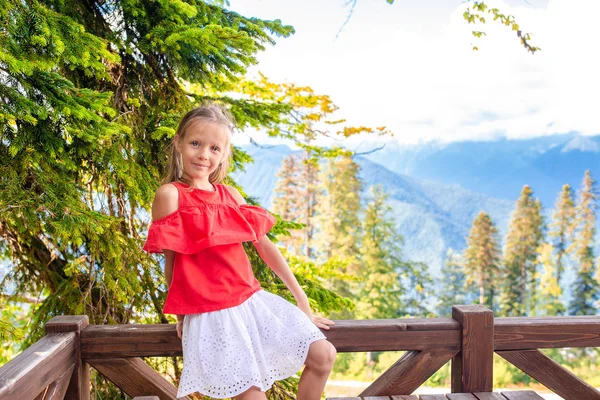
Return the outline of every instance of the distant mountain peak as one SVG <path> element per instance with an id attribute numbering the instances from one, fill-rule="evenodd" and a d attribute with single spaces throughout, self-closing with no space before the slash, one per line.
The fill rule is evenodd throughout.
<path id="1" fill-rule="evenodd" d="M 561 152 L 564 153 L 571 151 L 576 150 L 583 152 L 587 152 L 596 153 L 600 152 L 600 145 L 590 137 L 585 136 L 581 135 L 576 135 L 563 146 Z"/>

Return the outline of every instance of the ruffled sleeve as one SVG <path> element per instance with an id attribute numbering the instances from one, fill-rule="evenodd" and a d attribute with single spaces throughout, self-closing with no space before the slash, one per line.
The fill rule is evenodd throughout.
<path id="1" fill-rule="evenodd" d="M 181 207 L 175 212 L 159 220 L 153 221 L 149 229 L 147 239 L 143 249 L 151 253 L 161 253 L 165 250 L 172 250 L 178 253 L 187 254 L 194 254 L 212 246 L 245 242 L 249 241 L 256 242 L 270 230 L 275 222 L 275 218 L 266 210 L 257 206 L 243 205 L 239 206 L 221 205 L 205 205 L 201 206 Z"/>
<path id="2" fill-rule="evenodd" d="M 267 234 L 275 224 L 276 220 L 268 211 L 260 207 L 243 204 L 239 207 L 241 212 L 244 217 L 248 222 L 252 228 L 255 233 L 256 239 L 253 241 L 255 242 Z"/>

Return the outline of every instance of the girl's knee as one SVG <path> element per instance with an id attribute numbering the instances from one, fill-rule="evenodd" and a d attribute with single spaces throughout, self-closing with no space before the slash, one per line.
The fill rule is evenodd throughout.
<path id="1" fill-rule="evenodd" d="M 334 346 L 328 340 L 320 340 L 312 343 L 310 346 L 306 362 L 306 366 L 313 370 L 328 373 L 330 372 L 335 362 L 337 352 Z"/>

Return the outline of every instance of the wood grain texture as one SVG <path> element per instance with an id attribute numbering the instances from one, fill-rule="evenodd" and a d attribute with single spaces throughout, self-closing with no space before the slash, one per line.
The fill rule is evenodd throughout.
<path id="1" fill-rule="evenodd" d="M 388 396 L 367 396 L 363 397 L 360 397 L 364 400 L 390 400 L 390 397 Z"/>
<path id="2" fill-rule="evenodd" d="M 600 316 L 562 316 L 560 317 L 522 317 L 496 318 L 494 326 L 494 350 L 512 350 L 542 348 L 587 347 L 600 347 Z"/>
<path id="3" fill-rule="evenodd" d="M 89 325 L 89 319 L 87 315 L 69 315 L 65 316 L 58 316 L 54 317 L 49 321 L 45 324 L 44 329 L 47 334 L 54 333 L 76 332 L 80 332 L 84 329 Z"/>
<path id="4" fill-rule="evenodd" d="M 6 364 L 0 370 L 0 400 L 15 400 L 32 399 L 36 397 L 52 383 L 58 379 L 76 362 L 76 342 L 74 333 L 58 333 L 45 336 Z"/>
<path id="5" fill-rule="evenodd" d="M 81 347 L 83 359 L 94 358 L 94 359 L 151 356 L 182 356 L 182 350 L 181 341 L 177 336 L 175 324 L 128 324 L 126 325 L 95 325 L 87 327 L 81 334 Z"/>
<path id="6" fill-rule="evenodd" d="M 462 344 L 460 352 L 452 361 L 451 391 L 455 393 L 491 392 L 493 379 L 494 319 L 492 311 L 480 305 L 468 305 L 464 306 L 452 306 L 452 317 L 462 326 Z"/>
<path id="7" fill-rule="evenodd" d="M 141 358 L 121 358 L 119 359 L 92 359 L 88 360 L 89 364 L 95 368 L 103 375 L 131 397 L 142 396 L 158 396 L 160 400 L 176 400 L 177 389 L 161 375 L 147 364 Z M 188 397 L 183 397 L 183 399 L 188 399 Z"/>
<path id="8" fill-rule="evenodd" d="M 73 373 L 75 369 L 76 364 L 77 363 L 73 362 L 70 368 L 67 369 L 57 380 L 50 384 L 47 390 L 45 395 L 44 400 L 62 400 L 64 399 Z"/>
<path id="9" fill-rule="evenodd" d="M 460 345 L 460 334 L 457 323 L 446 318 L 433 319 L 429 325 L 420 319 L 413 323 L 408 320 L 392 320 L 386 324 L 379 321 L 339 321 L 328 331 L 322 331 L 334 345 L 338 352 L 402 350 L 425 350 L 458 349 Z M 82 358 L 87 359 L 157 356 L 182 356 L 181 340 L 176 335 L 175 325 L 171 324 L 143 325 L 129 324 L 127 325 L 113 325 L 89 326 L 81 333 Z"/>
<path id="10" fill-rule="evenodd" d="M 449 400 L 478 400 L 473 394 L 469 393 L 452 393 L 450 394 L 446 394 L 446 398 Z"/>
<path id="11" fill-rule="evenodd" d="M 489 392 L 484 392 L 480 393 L 473 393 L 474 396 L 479 400 L 506 400 L 506 398 L 499 393 Z"/>
<path id="12" fill-rule="evenodd" d="M 539 395 L 533 391 L 516 391 L 512 392 L 502 392 L 502 395 L 508 400 L 543 400 L 543 398 Z M 571 400 L 571 398 L 567 397 L 568 400 Z"/>
<path id="13" fill-rule="evenodd" d="M 388 351 L 410 351 L 433 350 L 458 350 L 460 346 L 460 332 L 456 330 L 422 331 L 410 331 L 389 332 L 371 332 L 353 333 L 344 331 L 324 332 L 327 338 L 336 348 L 338 352 Z"/>
<path id="14" fill-rule="evenodd" d="M 407 352 L 375 381 L 360 394 L 360 396 L 378 396 L 387 395 L 387 396 L 404 394 L 408 395 L 412 393 L 419 387 L 432 375 L 455 355 L 457 351 L 451 350 L 441 350 L 439 351 L 413 351 Z"/>
<path id="15" fill-rule="evenodd" d="M 426 319 L 365 320 L 357 321 L 346 320 L 336 321 L 336 325 L 324 333 L 340 352 L 369 351 L 459 349 L 461 333 L 459 322 L 446 318 Z M 585 316 L 587 317 L 499 318 L 494 319 L 494 349 L 499 350 L 569 347 L 600 347 L 600 316 Z M 174 325 L 131 325 L 89 326 L 82 333 L 82 354 L 84 358 L 156 356 L 180 356 L 182 352 L 180 341 L 177 337 Z"/>
<path id="16" fill-rule="evenodd" d="M 329 397 L 325 400 L 360 400 L 360 398 L 358 397 Z"/>
<path id="17" fill-rule="evenodd" d="M 502 351 L 496 352 L 502 357 L 530 376 L 556 393 L 563 398 L 571 400 L 600 400 L 600 392 L 547 356 L 538 350 L 521 350 L 517 351 Z"/>
<path id="18" fill-rule="evenodd" d="M 75 333 L 76 347 L 76 364 L 64 397 L 67 400 L 90 400 L 90 370 L 89 365 L 82 360 L 81 347 L 81 333 L 89 324 L 89 319 L 87 315 L 69 315 L 67 316 L 57 316 L 51 319 L 45 326 L 45 330 L 47 334 L 54 333 L 60 333 L 71 332 Z"/>

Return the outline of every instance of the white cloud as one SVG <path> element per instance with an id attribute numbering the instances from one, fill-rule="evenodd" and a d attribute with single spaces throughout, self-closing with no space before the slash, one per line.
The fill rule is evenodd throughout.
<path id="1" fill-rule="evenodd" d="M 480 28 L 488 33 L 483 39 L 474 39 L 470 33 L 474 26 L 466 24 L 461 15 L 467 5 L 456 0 L 449 9 L 432 8 L 433 1 L 397 2 L 390 7 L 384 0 L 360 0 L 352 18 L 336 41 L 335 36 L 346 15 L 343 0 L 338 2 L 275 0 L 247 0 L 235 8 L 243 14 L 269 18 L 277 17 L 295 26 L 297 33 L 291 39 L 283 39 L 273 48 L 262 54 L 257 68 L 272 79 L 308 85 L 319 92 L 329 94 L 340 109 L 339 115 L 355 125 L 385 125 L 394 130 L 399 141 L 410 142 L 437 139 L 445 141 L 503 136 L 516 138 L 576 131 L 586 134 L 600 134 L 600 119 L 596 117 L 600 103 L 600 53 L 596 42 L 600 37 L 600 25 L 593 20 L 600 14 L 600 0 L 551 0 L 541 6 L 523 2 L 517 4 L 488 0 L 488 4 L 515 16 L 522 29 L 535 33 L 532 42 L 543 50 L 532 56 L 521 47 L 514 31 L 491 20 Z M 471 51 L 471 44 L 476 44 L 480 51 Z"/>

